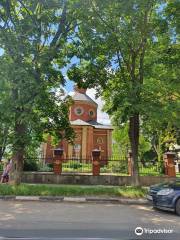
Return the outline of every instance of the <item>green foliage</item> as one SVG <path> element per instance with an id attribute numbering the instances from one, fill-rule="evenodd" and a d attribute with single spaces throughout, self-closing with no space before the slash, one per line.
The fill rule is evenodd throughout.
<path id="1" fill-rule="evenodd" d="M 10 107 L 11 105 L 9 97 L 10 94 L 9 89 L 9 84 L 6 80 L 6 76 L 4 76 L 4 72 L 2 71 L 0 71 L 0 80 L 1 78 L 0 85 L 0 93 L 1 91 L 0 98 L 0 161 L 4 155 L 5 158 L 5 155 L 7 148 L 11 141 L 12 135 L 12 126 L 11 122 L 12 122 Z M 3 62 L 0 61 L 0 64 L 3 70 L 4 66 Z"/>
<path id="2" fill-rule="evenodd" d="M 15 154 L 29 152 L 28 147 L 31 142 L 41 142 L 44 136 L 51 135 L 55 143 L 61 139 L 65 138 L 69 141 L 73 141 L 73 133 L 68 120 L 68 110 L 71 103 L 68 99 L 62 99 L 62 93 L 56 94 L 58 88 L 64 85 L 65 81 L 62 71 L 63 67 L 67 66 L 74 55 L 80 60 L 68 70 L 68 76 L 82 87 L 95 87 L 105 100 L 105 110 L 111 115 L 115 125 L 119 128 L 124 124 L 129 124 L 128 131 L 129 141 L 123 131 L 118 132 L 120 142 L 129 142 L 132 148 L 135 171 L 137 167 L 138 150 L 140 158 L 150 148 L 148 139 L 155 142 L 159 162 L 161 161 L 164 144 L 170 133 L 174 138 L 178 138 L 177 133 L 180 126 L 179 115 L 180 104 L 179 79 L 180 74 L 179 65 L 179 21 L 178 17 L 179 1 L 165 0 L 132 0 L 106 0 L 102 1 L 98 0 L 59 0 L 46 1 L 34 0 L 17 0 L 11 1 L 1 0 L 0 5 L 0 48 L 4 50 L 0 58 L 0 88 L 3 92 L 0 96 L 0 156 L 4 152 L 5 146 L 10 145 Z"/>
<path id="3" fill-rule="evenodd" d="M 179 111 L 180 107 L 179 100 L 179 52 L 178 31 L 179 22 L 178 17 L 179 1 L 155 1 L 147 0 L 143 1 L 139 0 L 133 1 L 128 0 L 102 1 L 95 0 L 85 2 L 81 0 L 82 8 L 87 10 L 78 12 L 82 23 L 79 27 L 74 45 L 77 49 L 77 55 L 81 60 L 79 66 L 75 66 L 69 70 L 69 77 L 73 79 L 81 86 L 96 87 L 102 95 L 106 103 L 105 110 L 111 115 L 115 125 L 121 129 L 122 124 L 129 123 L 129 139 L 132 150 L 134 163 L 137 171 L 137 156 L 143 154 L 141 147 L 150 150 L 150 144 L 139 135 L 148 136 L 150 141 L 154 131 L 159 135 L 158 129 L 162 129 L 164 125 L 179 129 L 180 117 Z M 151 138 L 147 135 L 146 128 L 150 128 Z"/>
<path id="4" fill-rule="evenodd" d="M 128 133 L 128 124 L 126 124 L 115 128 L 113 132 L 113 154 L 116 155 L 123 156 L 126 158 L 130 149 L 130 143 Z M 139 158 L 140 160 L 144 160 L 143 158 L 145 153 L 149 151 L 151 149 L 151 145 L 150 141 L 143 136 L 143 134 L 140 134 L 139 143 Z"/>
<path id="5" fill-rule="evenodd" d="M 155 162 L 157 159 L 157 155 L 155 151 L 152 150 L 154 149 L 151 149 L 143 153 L 142 157 L 142 161 L 146 163 L 147 162 L 151 161 Z"/>
<path id="6" fill-rule="evenodd" d="M 139 143 L 139 160 L 144 160 L 143 157 L 146 152 L 150 151 L 151 147 L 151 145 L 150 141 L 146 139 L 143 135 L 144 134 L 140 134 Z"/>
<path id="7" fill-rule="evenodd" d="M 38 171 L 38 164 L 37 159 L 25 159 L 24 166 L 23 170 L 26 171 Z"/>
<path id="8" fill-rule="evenodd" d="M 68 120 L 69 102 L 62 99 L 62 87 L 65 82 L 61 69 L 69 63 L 68 54 L 68 36 L 71 36 L 76 25 L 76 20 L 73 15 L 75 4 L 71 1 L 59 1 L 55 0 L 49 1 L 42 1 L 38 0 L 28 1 L 22 0 L 8 1 L 2 0 L 0 4 L 0 47 L 4 52 L 0 57 L 0 76 L 2 81 L 0 84 L 2 91 L 0 98 L 0 121 L 1 125 L 0 134 L 0 148 L 4 147 L 2 143 L 7 139 L 15 155 L 18 152 L 22 154 L 27 151 L 28 145 L 32 142 L 42 142 L 44 133 L 48 133 L 58 140 L 65 138 L 71 142 L 73 138 L 73 131 Z M 59 89 L 59 94 L 54 94 L 57 89 Z"/>
<path id="9" fill-rule="evenodd" d="M 52 169 L 53 169 L 53 163 L 51 163 L 47 164 L 48 167 Z"/>
<path id="10" fill-rule="evenodd" d="M 128 151 L 130 146 L 128 134 L 128 126 L 126 125 L 124 126 L 119 127 L 121 128 L 116 128 L 113 130 L 113 134 L 112 136 L 113 140 L 113 144 L 112 149 L 114 155 L 117 155 L 127 157 Z"/>

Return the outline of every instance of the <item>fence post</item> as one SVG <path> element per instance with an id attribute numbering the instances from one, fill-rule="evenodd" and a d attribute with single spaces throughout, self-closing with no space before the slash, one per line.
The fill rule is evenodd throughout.
<path id="1" fill-rule="evenodd" d="M 132 153 L 130 150 L 128 153 L 128 175 L 131 176 L 132 176 Z"/>
<path id="2" fill-rule="evenodd" d="M 165 171 L 165 175 L 168 175 L 170 177 L 176 177 L 175 165 L 174 163 L 175 157 L 175 153 L 171 152 L 166 152 L 164 155 L 164 161 Z"/>
<path id="3" fill-rule="evenodd" d="M 62 173 L 62 169 L 63 153 L 63 149 L 59 148 L 55 149 L 54 148 L 53 155 L 53 170 L 55 174 L 60 174 Z"/>
<path id="4" fill-rule="evenodd" d="M 101 151 L 99 149 L 96 149 L 92 150 L 92 160 L 93 172 L 93 176 L 97 176 L 100 175 L 100 159 Z"/>

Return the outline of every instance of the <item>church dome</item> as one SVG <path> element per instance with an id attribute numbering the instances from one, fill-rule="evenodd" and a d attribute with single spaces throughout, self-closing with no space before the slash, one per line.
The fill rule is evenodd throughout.
<path id="1" fill-rule="evenodd" d="M 97 103 L 90 98 L 86 93 L 86 90 L 88 89 L 83 88 L 79 88 L 76 86 L 74 87 L 74 91 L 72 95 L 73 96 L 71 96 L 74 101 L 81 101 L 85 102 L 84 101 L 92 104 L 97 106 Z"/>

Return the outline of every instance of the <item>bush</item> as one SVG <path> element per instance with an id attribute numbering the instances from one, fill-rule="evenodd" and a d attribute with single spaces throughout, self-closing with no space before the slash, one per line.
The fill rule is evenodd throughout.
<path id="1" fill-rule="evenodd" d="M 0 171 L 3 171 L 3 164 L 4 163 L 0 162 Z"/>
<path id="2" fill-rule="evenodd" d="M 128 165 L 127 161 L 118 161 L 117 164 L 115 160 L 114 162 L 110 163 L 112 170 L 113 173 L 128 173 Z"/>
<path id="3" fill-rule="evenodd" d="M 29 160 L 25 160 L 24 165 L 24 166 L 23 170 L 26 171 L 38 171 L 38 165 L 36 160 L 32 159 L 27 159 Z"/>
<path id="4" fill-rule="evenodd" d="M 48 163 L 47 166 L 48 168 L 53 169 L 53 163 Z"/>
<path id="5" fill-rule="evenodd" d="M 162 161 L 158 163 L 158 167 L 159 171 L 161 174 L 165 174 L 165 169 L 164 162 Z"/>

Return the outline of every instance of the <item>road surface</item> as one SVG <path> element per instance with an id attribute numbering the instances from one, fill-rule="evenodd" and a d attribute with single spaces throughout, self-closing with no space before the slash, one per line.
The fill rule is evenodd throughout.
<path id="1" fill-rule="evenodd" d="M 94 239 L 98 240 L 107 239 L 163 239 L 180 240 L 180 218 L 173 213 L 169 213 L 155 210 L 150 206 L 130 205 L 103 204 L 71 203 L 36 202 L 26 202 L 4 201 L 0 200 L 0 239 L 6 239 L 11 238 L 11 240 L 16 239 L 49 239 L 64 239 L 68 240 L 73 239 Z M 143 235 L 136 235 L 134 229 L 141 226 L 140 233 L 138 233 Z M 158 230 L 162 233 L 157 233 Z"/>

